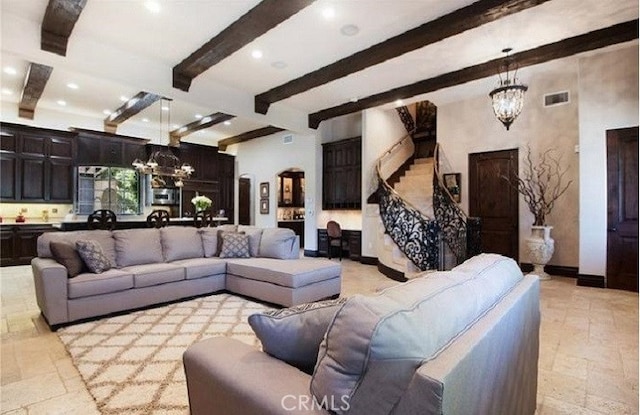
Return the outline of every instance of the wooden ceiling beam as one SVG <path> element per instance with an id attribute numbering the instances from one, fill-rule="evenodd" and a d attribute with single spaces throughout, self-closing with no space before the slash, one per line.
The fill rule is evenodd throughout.
<path id="1" fill-rule="evenodd" d="M 255 111 L 262 114 L 266 114 L 271 104 L 289 97 L 336 80 L 399 56 L 496 20 L 541 4 L 549 0 L 481 0 L 443 16 L 342 59 L 324 67 L 295 79 L 256 96 L 254 100 Z"/>
<path id="2" fill-rule="evenodd" d="M 217 112 L 204 117 L 201 119 L 190 123 L 170 132 L 170 145 L 177 146 L 182 138 L 197 131 L 202 130 L 234 118 L 236 116 L 220 112 Z"/>
<path id="3" fill-rule="evenodd" d="M 110 133 L 115 134 L 119 124 L 130 118 L 149 106 L 162 98 L 162 96 L 152 93 L 141 91 L 108 116 L 104 121 L 104 131 Z"/>
<path id="4" fill-rule="evenodd" d="M 202 46 L 173 68 L 173 86 L 184 91 L 188 92 L 193 79 L 222 60 L 297 13 L 314 2 L 316 0 L 263 0 L 257 5 Z"/>
<path id="5" fill-rule="evenodd" d="M 66 56 L 68 41 L 75 25 L 88 0 L 49 0 L 45 13 L 41 28 L 41 49 L 61 55 Z"/>
<path id="6" fill-rule="evenodd" d="M 30 63 L 25 79 L 24 86 L 19 106 L 18 116 L 24 118 L 33 119 L 36 106 L 42 94 L 52 72 L 54 68 L 49 66 L 35 63 Z"/>
<path id="7" fill-rule="evenodd" d="M 317 128 L 321 121 L 389 103 L 399 99 L 406 99 L 445 88 L 488 77 L 497 74 L 497 69 L 502 62 L 504 58 L 496 59 L 400 87 L 366 97 L 354 102 L 346 103 L 309 114 L 308 119 L 310 128 Z M 511 55 L 510 56 L 519 68 L 535 65 L 589 51 L 633 40 L 638 38 L 638 19 L 636 19 L 580 35 Z"/>
<path id="8" fill-rule="evenodd" d="M 280 132 L 285 130 L 285 129 L 273 126 L 270 126 L 246 132 L 242 134 L 227 138 L 219 141 L 218 143 L 218 147 L 221 151 L 225 151 L 228 145 L 230 145 L 248 141 L 257 138 L 266 136 Z"/>

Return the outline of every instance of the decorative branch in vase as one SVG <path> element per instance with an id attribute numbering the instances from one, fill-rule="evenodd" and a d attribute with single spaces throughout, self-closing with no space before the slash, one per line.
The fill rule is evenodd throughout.
<path id="1" fill-rule="evenodd" d="M 527 152 L 524 160 L 524 164 L 521 175 L 516 171 L 511 171 L 509 176 L 501 176 L 522 195 L 530 211 L 534 217 L 534 222 L 531 229 L 531 236 L 526 241 L 530 259 L 534 267 L 533 274 L 538 275 L 540 279 L 550 279 L 549 275 L 544 271 L 544 267 L 552 257 L 555 247 L 555 242 L 550 235 L 552 227 L 546 223 L 546 219 L 553 209 L 557 200 L 566 192 L 573 181 L 567 179 L 568 166 L 563 168 L 561 164 L 561 156 L 554 156 L 554 149 L 547 149 L 539 157 L 535 164 L 533 160 L 531 149 L 527 145 Z"/>

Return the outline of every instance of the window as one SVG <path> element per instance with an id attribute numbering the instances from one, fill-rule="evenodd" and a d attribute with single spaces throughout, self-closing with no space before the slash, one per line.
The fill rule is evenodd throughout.
<path id="1" fill-rule="evenodd" d="M 141 186 L 139 174 L 136 170 L 128 168 L 93 166 L 78 166 L 76 210 L 78 214 L 87 215 L 98 209 L 110 209 L 118 215 L 136 215 L 141 213 L 141 201 L 140 192 Z"/>

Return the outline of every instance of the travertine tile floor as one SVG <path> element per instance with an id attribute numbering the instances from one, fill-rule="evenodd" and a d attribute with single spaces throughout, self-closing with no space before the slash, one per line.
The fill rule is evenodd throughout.
<path id="1" fill-rule="evenodd" d="M 574 279 L 558 277 L 541 283 L 541 308 L 542 316 L 538 392 L 538 414 L 594 415 L 599 414 L 638 414 L 638 294 L 620 291 L 581 287 L 576 287 Z M 96 407 L 58 337 L 48 329 L 40 317 L 36 303 L 30 266 L 0 268 L 1 317 L 2 330 L 0 370 L 1 376 L 1 414 L 74 414 L 89 415 L 98 413 Z M 376 268 L 343 259 L 343 294 L 370 293 L 395 283 L 377 272 Z"/>

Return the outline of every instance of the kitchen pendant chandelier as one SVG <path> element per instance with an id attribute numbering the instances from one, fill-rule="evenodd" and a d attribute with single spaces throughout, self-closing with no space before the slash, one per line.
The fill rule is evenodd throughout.
<path id="1" fill-rule="evenodd" d="M 167 145 L 158 150 L 152 152 L 146 163 L 137 158 L 132 164 L 140 174 L 150 174 L 152 187 L 165 187 L 168 185 L 166 180 L 167 176 L 173 178 L 174 186 L 181 187 L 184 185 L 183 180 L 189 178 L 194 171 L 193 167 L 187 163 L 180 163 L 179 159 L 170 149 L 168 145 L 169 141 L 170 111 L 170 103 L 171 99 L 163 97 L 161 100 L 160 119 L 161 131 L 161 143 L 166 140 Z M 167 112 L 166 125 L 163 121 L 163 112 Z"/>
<path id="2" fill-rule="evenodd" d="M 500 70 L 498 71 L 499 81 L 499 86 L 491 91 L 488 95 L 491 97 L 493 110 L 496 117 L 508 130 L 513 121 L 519 116 L 523 108 L 525 92 L 527 91 L 528 87 L 517 82 L 517 66 L 514 65 L 509 55 L 512 50 L 511 48 L 507 48 L 502 51 L 506 56 L 501 67 L 504 68 L 504 74 Z"/>

